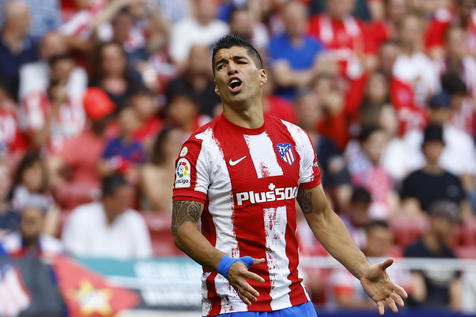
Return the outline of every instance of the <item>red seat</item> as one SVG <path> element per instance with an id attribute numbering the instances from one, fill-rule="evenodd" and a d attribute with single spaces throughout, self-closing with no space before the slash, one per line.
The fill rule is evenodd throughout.
<path id="1" fill-rule="evenodd" d="M 463 224 L 461 228 L 462 232 L 461 233 L 461 245 L 468 246 L 475 246 L 476 248 L 476 219 L 473 219 Z"/>
<path id="2" fill-rule="evenodd" d="M 390 221 L 390 225 L 394 232 L 394 237 L 396 246 L 403 249 L 409 245 L 417 240 L 422 235 L 425 230 L 427 226 L 426 221 L 417 219 L 395 218 Z"/>
<path id="3" fill-rule="evenodd" d="M 153 252 L 155 256 L 178 256 L 183 254 L 175 245 L 173 239 L 171 228 L 171 213 L 146 212 L 142 213 L 148 227 L 151 239 L 152 244 Z"/>

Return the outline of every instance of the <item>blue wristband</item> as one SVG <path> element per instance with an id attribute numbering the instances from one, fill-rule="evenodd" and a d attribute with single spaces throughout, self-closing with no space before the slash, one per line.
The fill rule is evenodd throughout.
<path id="1" fill-rule="evenodd" d="M 225 278 L 229 278 L 228 277 L 229 270 L 234 263 L 239 261 L 240 262 L 244 263 L 248 268 L 253 264 L 253 258 L 249 256 L 246 256 L 238 258 L 232 258 L 226 255 L 221 258 L 217 268 L 217 272 L 224 276 Z"/>

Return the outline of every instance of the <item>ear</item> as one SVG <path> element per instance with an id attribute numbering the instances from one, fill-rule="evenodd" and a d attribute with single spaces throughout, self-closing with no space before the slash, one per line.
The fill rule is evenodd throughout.
<path id="1" fill-rule="evenodd" d="M 214 90 L 217 95 L 221 97 L 220 94 L 218 87 L 217 86 L 215 82 L 215 85 Z"/>
<path id="2" fill-rule="evenodd" d="M 264 68 L 259 70 L 260 82 L 260 86 L 264 85 L 266 83 L 268 79 L 266 70 Z"/>

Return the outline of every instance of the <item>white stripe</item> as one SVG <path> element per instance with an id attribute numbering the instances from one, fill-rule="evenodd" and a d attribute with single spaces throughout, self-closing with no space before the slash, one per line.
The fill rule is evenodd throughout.
<path id="1" fill-rule="evenodd" d="M 264 222 L 266 238 L 266 258 L 271 286 L 270 295 L 272 299 L 271 304 L 271 309 L 276 310 L 292 306 L 291 305 L 289 295 L 290 291 L 289 287 L 292 282 L 287 278 L 290 273 L 289 268 L 289 260 L 286 255 L 286 243 L 285 239 L 287 220 L 286 207 L 284 206 L 274 208 L 264 208 Z"/>
<path id="2" fill-rule="evenodd" d="M 206 155 L 200 155 L 197 161 L 197 166 L 200 164 L 213 164 L 213 168 L 210 168 L 211 173 L 210 178 L 211 182 L 208 188 L 209 211 L 212 217 L 215 226 L 216 234 L 216 242 L 215 247 L 227 255 L 233 257 L 238 257 L 240 256 L 236 237 L 233 226 L 232 216 L 234 208 L 232 191 L 230 178 L 222 150 L 212 134 L 208 133 L 203 139 L 202 149 L 207 149 Z M 217 274 L 215 281 L 215 286 L 217 294 L 222 297 L 221 309 L 220 314 L 236 311 L 246 311 L 247 307 L 239 298 L 236 292 L 222 275 Z M 208 313 L 211 307 L 209 302 L 202 306 L 204 315 Z M 202 292 L 205 292 L 206 288 L 205 280 L 208 275 L 204 274 L 202 278 L 203 283 Z M 202 162 L 202 160 L 207 160 L 207 162 Z"/>
<path id="3" fill-rule="evenodd" d="M 278 162 L 273 148 L 273 144 L 266 132 L 264 132 L 258 135 L 244 135 L 245 140 L 247 144 L 257 175 L 258 178 L 261 178 L 273 176 L 280 176 L 284 174 Z"/>

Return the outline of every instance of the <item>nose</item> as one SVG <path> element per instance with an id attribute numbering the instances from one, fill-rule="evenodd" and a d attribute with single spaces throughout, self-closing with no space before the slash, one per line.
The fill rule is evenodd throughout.
<path id="1" fill-rule="evenodd" d="M 233 62 L 229 62 L 227 65 L 227 69 L 228 75 L 231 75 L 236 73 L 237 72 L 237 68 L 235 63 Z"/>

